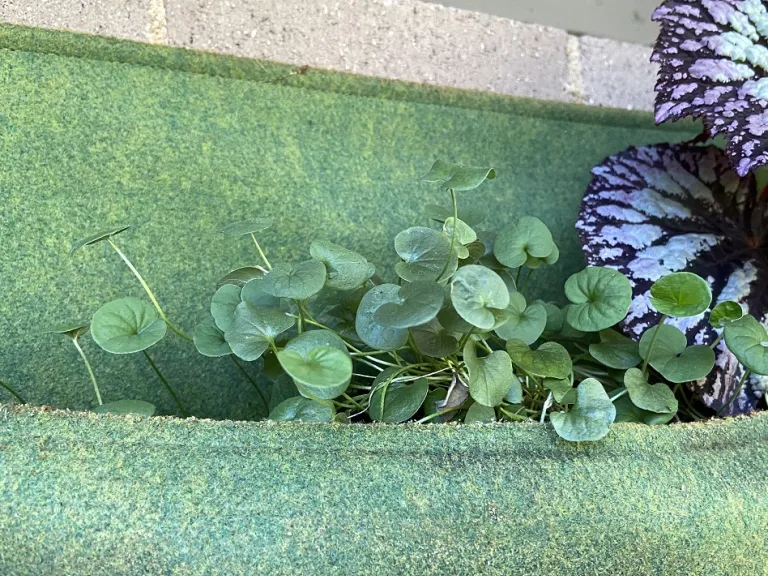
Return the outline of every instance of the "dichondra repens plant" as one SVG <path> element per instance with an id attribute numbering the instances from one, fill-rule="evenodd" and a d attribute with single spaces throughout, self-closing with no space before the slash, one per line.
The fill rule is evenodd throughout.
<path id="1" fill-rule="evenodd" d="M 211 300 L 210 315 L 195 328 L 193 340 L 198 352 L 209 357 L 231 356 L 236 362 L 258 362 L 269 387 L 256 387 L 273 420 L 329 421 L 434 422 L 550 421 L 560 437 L 574 441 L 599 440 L 616 420 L 656 424 L 704 417 L 689 396 L 686 384 L 706 377 L 716 365 L 715 347 L 725 345 L 744 367 L 742 382 L 751 374 L 768 374 L 768 337 L 762 325 L 731 301 L 719 302 L 707 315 L 713 330 L 725 335 L 710 344 L 690 344 L 676 323 L 705 314 L 713 302 L 709 284 L 696 274 L 686 272 L 664 275 L 649 287 L 649 301 L 659 320 L 642 328 L 636 342 L 616 329 L 633 305 L 633 285 L 627 277 L 615 268 L 591 266 L 569 277 L 563 289 L 569 303 L 564 307 L 534 298 L 536 270 L 558 263 L 559 251 L 547 226 L 537 218 L 524 216 L 495 233 L 476 229 L 473 219 L 458 212 L 457 194 L 475 194 L 480 186 L 496 177 L 494 169 L 459 166 L 437 161 L 423 179 L 437 185 L 451 202 L 447 207 L 431 206 L 427 210 L 434 225 L 409 227 L 394 237 L 396 280 L 384 283 L 365 256 L 323 239 L 310 244 L 306 261 L 291 263 L 269 261 L 265 235 L 272 223 L 263 217 L 229 225 L 221 231 L 234 238 L 244 236 L 253 242 L 259 264 L 229 272 L 220 282 Z M 106 304 L 94 314 L 89 329 L 94 341 L 107 352 L 118 354 L 142 353 L 184 416 L 184 405 L 147 351 L 171 330 L 184 340 L 190 338 L 170 321 L 145 281 L 114 240 L 123 226 L 74 244 L 76 248 L 102 241 L 108 242 L 138 279 L 152 303 L 126 297 Z M 77 340 L 89 327 L 79 326 L 58 329 L 72 339 L 83 358 L 100 404 L 101 400 L 95 376 Z M 116 411 L 152 412 L 144 405 L 124 400 L 112 404 Z"/>

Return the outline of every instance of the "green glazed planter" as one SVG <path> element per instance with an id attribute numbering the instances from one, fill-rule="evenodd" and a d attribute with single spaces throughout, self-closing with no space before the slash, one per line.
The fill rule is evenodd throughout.
<path id="1" fill-rule="evenodd" d="M 576 446 L 559 440 L 548 425 L 347 426 L 247 423 L 263 412 L 256 393 L 229 360 L 201 358 L 190 345 L 170 335 L 150 353 L 196 417 L 227 420 L 136 419 L 11 406 L 0 407 L 0 576 L 55 574 L 686 574 L 763 575 L 768 565 L 768 418 L 764 415 L 718 422 L 660 427 L 617 425 L 604 442 Z M 499 177 L 481 190 L 489 229 L 529 214 L 542 218 L 555 233 L 563 263 L 538 278 L 535 288 L 545 298 L 561 299 L 552 289 L 582 263 L 573 223 L 592 166 L 625 146 L 687 139 L 697 131 L 690 124 L 658 130 L 649 115 L 413 85 L 314 70 L 289 77 L 283 65 L 34 29 L 0 26 L 0 129 L 3 161 L 0 167 L 0 274 L 4 290 L 0 306 L 0 374 L 32 404 L 79 410 L 93 408 L 92 390 L 75 349 L 64 339 L 43 333 L 53 325 L 85 319 L 109 299 L 144 295 L 115 255 L 98 245 L 69 256 L 71 242 L 106 227 L 129 222 L 134 228 L 116 239 L 150 283 L 171 318 L 188 331 L 204 317 L 216 281 L 230 269 L 255 263 L 253 247 L 217 233 L 230 221 L 268 215 L 276 223 L 265 243 L 273 260 L 305 258 L 318 229 L 325 238 L 361 252 L 377 265 L 392 260 L 391 240 L 400 229 L 427 222 L 417 206 L 445 200 L 417 178 L 437 159 L 495 167 Z M 174 415 L 174 405 L 140 357 L 107 356 L 86 337 L 83 341 L 108 401 L 131 396 L 155 403 L 163 414 Z"/>

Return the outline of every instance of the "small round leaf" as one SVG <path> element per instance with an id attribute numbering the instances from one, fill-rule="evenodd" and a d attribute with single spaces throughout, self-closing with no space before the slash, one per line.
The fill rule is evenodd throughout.
<path id="1" fill-rule="evenodd" d="M 289 329 L 294 325 L 295 319 L 278 309 L 257 307 L 247 302 L 241 302 L 236 309 L 234 320 L 225 334 L 225 339 L 235 354 L 242 359 L 248 361 L 253 361 L 259 358 L 274 341 L 275 337 Z"/>
<path id="2" fill-rule="evenodd" d="M 711 303 L 712 295 L 709 284 L 703 279 L 697 275 L 689 272 L 680 272 L 667 275 L 659 279 L 651 286 L 649 299 L 651 304 L 659 313 L 669 316 L 679 318 L 696 316 L 707 310 Z"/>
<path id="3" fill-rule="evenodd" d="M 493 180 L 496 175 L 495 170 L 491 168 L 481 168 L 450 164 L 441 160 L 437 160 L 428 173 L 424 175 L 421 179 L 427 182 L 440 183 L 445 190 L 465 191 L 474 189 L 481 185 L 485 180 Z"/>
<path id="4" fill-rule="evenodd" d="M 375 321 L 384 327 L 404 329 L 424 324 L 434 319 L 442 307 L 444 299 L 444 288 L 438 283 L 431 281 L 417 281 L 403 286 L 398 291 L 398 302 L 391 302 L 383 304 L 377 309 L 374 315 Z"/>
<path id="5" fill-rule="evenodd" d="M 259 217 L 248 220 L 240 221 L 229 224 L 220 231 L 227 236 L 237 236 L 255 234 L 264 231 L 272 226 L 272 221 L 270 218 Z"/>
<path id="6" fill-rule="evenodd" d="M 225 284 L 218 289 L 211 300 L 210 311 L 216 325 L 220 330 L 225 332 L 234 321 L 235 311 L 241 300 L 241 288 L 232 284 Z"/>
<path id="7" fill-rule="evenodd" d="M 464 345 L 463 358 L 469 372 L 469 391 L 471 396 L 477 403 L 491 407 L 499 405 L 503 400 L 513 385 L 520 386 L 520 382 L 514 375 L 512 363 L 508 354 L 502 351 L 495 351 L 482 358 L 477 357 L 474 342 L 469 341 Z"/>
<path id="8" fill-rule="evenodd" d="M 461 268 L 454 275 L 451 282 L 451 301 L 457 313 L 467 322 L 483 330 L 493 329 L 497 321 L 496 316 L 492 310 L 500 312 L 509 306 L 509 292 L 504 282 L 500 276 L 487 268 L 477 265 L 469 265 Z"/>
<path id="9" fill-rule="evenodd" d="M 732 301 L 724 301 L 716 305 L 712 310 L 710 314 L 709 321 L 712 326 L 717 329 L 723 328 L 728 323 L 742 318 L 744 314 L 742 307 L 739 303 Z"/>
<path id="10" fill-rule="evenodd" d="M 193 341 L 199 353 L 204 356 L 211 357 L 220 357 L 232 354 L 232 350 L 224 338 L 224 334 L 217 326 L 213 318 L 209 317 L 204 320 L 196 327 L 194 332 Z"/>
<path id="11" fill-rule="evenodd" d="M 262 268 L 254 267 L 243 267 L 231 271 L 217 282 L 216 288 L 218 289 L 225 284 L 232 284 L 241 287 L 251 280 L 261 278 L 264 276 L 264 271 Z"/>
<path id="12" fill-rule="evenodd" d="M 165 322 L 159 318 L 156 310 L 151 304 L 134 298 L 123 298 L 111 302 L 103 306 L 94 314 L 91 324 L 91 333 L 94 341 L 106 351 L 115 354 L 129 354 L 145 350 L 158 342 L 165 336 L 167 329 Z"/>
<path id="13" fill-rule="evenodd" d="M 507 322 L 495 329 L 496 334 L 504 340 L 516 339 L 521 340 L 530 345 L 534 343 L 542 334 L 546 326 L 547 320 L 546 309 L 540 304 L 527 305 L 524 297 L 519 292 L 512 292 L 510 296 L 510 302 L 507 308 L 508 318 Z"/>
<path id="14" fill-rule="evenodd" d="M 672 390 L 665 383 L 650 384 L 645 375 L 640 369 L 632 368 L 625 373 L 624 380 L 624 384 L 633 403 L 640 409 L 656 413 L 676 413 L 678 409 L 678 402 Z"/>
<path id="15" fill-rule="evenodd" d="M 666 324 L 662 324 L 646 331 L 641 338 L 639 345 L 640 355 L 667 380 L 674 383 L 679 383 L 697 380 L 708 375 L 714 366 L 715 356 L 711 348 L 705 345 L 698 345 L 687 347 L 687 340 L 684 334 L 676 327 Z M 649 349 L 657 329 L 660 333 L 655 339 L 652 350 Z"/>
<path id="16" fill-rule="evenodd" d="M 240 295 L 240 299 L 255 306 L 271 308 L 280 308 L 280 298 L 271 295 L 266 293 L 263 288 L 263 281 L 260 277 L 249 281 L 243 285 Z"/>
<path id="17" fill-rule="evenodd" d="M 422 354 L 435 358 L 443 358 L 454 354 L 458 349 L 458 340 L 454 335 L 443 327 L 437 319 L 434 319 L 425 324 L 411 328 L 411 333 L 417 349 Z"/>
<path id="18" fill-rule="evenodd" d="M 86 323 L 71 323 L 67 324 L 56 325 L 45 333 L 66 335 L 73 340 L 77 340 L 82 335 L 86 334 L 90 329 L 90 325 Z"/>
<path id="19" fill-rule="evenodd" d="M 335 413 L 332 405 L 323 403 L 300 396 L 296 396 L 285 400 L 272 409 L 269 415 L 269 419 L 275 421 L 325 422 L 330 422 L 333 420 Z"/>
<path id="20" fill-rule="evenodd" d="M 485 406 L 476 402 L 469 407 L 464 418 L 464 423 L 490 423 L 496 421 L 496 414 L 494 408 Z"/>
<path id="21" fill-rule="evenodd" d="M 294 380 L 299 391 L 303 395 L 313 399 L 328 400 L 338 397 L 346 390 L 350 382 L 353 368 L 351 359 L 346 352 L 330 346 L 320 346 L 307 351 L 287 348 L 278 352 L 277 357 L 282 367 Z"/>
<path id="22" fill-rule="evenodd" d="M 745 315 L 740 319 L 726 324 L 724 330 L 724 336 L 728 348 L 747 369 L 756 374 L 763 375 L 768 375 L 768 335 L 764 326 L 751 315 Z"/>
<path id="23" fill-rule="evenodd" d="M 575 329 L 586 332 L 596 332 L 611 327 L 625 318 L 632 301 L 632 288 L 628 279 L 621 273 L 613 269 L 598 267 L 589 267 L 569 277 L 565 284 L 565 294 L 572 304 L 567 310 L 566 321 Z"/>
<path id="24" fill-rule="evenodd" d="M 625 394 L 614 400 L 614 405 L 616 409 L 616 417 L 614 422 L 619 423 L 643 423 L 649 425 L 656 425 L 665 424 L 674 418 L 675 414 L 674 412 L 664 414 L 651 412 L 643 410 L 634 405 L 629 396 Z"/>
<path id="25" fill-rule="evenodd" d="M 498 234 L 494 246 L 494 255 L 499 262 L 510 268 L 517 268 L 526 264 L 528 257 L 545 258 L 549 256 L 555 248 L 551 233 L 545 224 L 537 218 L 527 216 L 520 219 L 518 223 L 509 225 Z"/>
<path id="26" fill-rule="evenodd" d="M 560 379 L 568 378 L 572 371 L 572 362 L 569 353 L 563 346 L 555 342 L 544 342 L 537 350 L 533 350 L 524 342 L 520 340 L 509 340 L 505 346 L 514 364 L 529 374 L 536 376 Z"/>
<path id="27" fill-rule="evenodd" d="M 337 290 L 352 290 L 361 286 L 375 274 L 375 266 L 367 261 L 362 255 L 330 242 L 314 241 L 310 247 L 310 253 L 313 258 L 322 262 L 325 266 L 327 271 L 326 286 Z"/>
<path id="28" fill-rule="evenodd" d="M 583 441 L 598 441 L 607 435 L 616 416 L 616 409 L 599 381 L 591 377 L 581 382 L 576 389 L 577 398 L 575 403 L 569 412 L 555 412 L 550 414 L 550 419 L 557 434 L 563 439 L 574 442 Z"/>
<path id="29" fill-rule="evenodd" d="M 454 227 L 455 229 L 455 241 L 462 245 L 467 245 L 473 242 L 477 239 L 477 234 L 470 226 L 460 219 L 456 220 L 456 226 L 454 226 L 454 219 L 452 215 L 444 222 L 443 229 L 444 234 L 449 238 L 454 234 Z"/>
<path id="30" fill-rule="evenodd" d="M 262 280 L 261 288 L 265 293 L 275 297 L 304 300 L 318 293 L 324 286 L 326 279 L 326 270 L 324 264 L 318 260 L 313 259 L 297 264 L 276 264 Z"/>
<path id="31" fill-rule="evenodd" d="M 90 236 L 86 238 L 74 242 L 70 250 L 70 256 L 79 249 L 85 246 L 92 245 L 105 240 L 123 232 L 131 227 L 129 224 L 124 226 L 119 226 Z"/>
<path id="32" fill-rule="evenodd" d="M 639 351 L 639 347 L 638 343 L 613 330 L 600 330 L 600 343 L 589 344 L 589 352 L 597 361 L 610 368 L 625 370 L 637 366 L 642 360 Z"/>
<path id="33" fill-rule="evenodd" d="M 407 382 L 391 380 L 398 370 L 395 368 L 388 368 L 379 374 L 373 383 L 368 412 L 372 420 L 388 423 L 402 423 L 413 417 L 425 401 L 429 388 L 426 378 L 421 378 L 412 382 Z"/>
<path id="34" fill-rule="evenodd" d="M 458 266 L 458 260 L 456 254 L 452 254 L 450 240 L 443 234 L 435 230 L 424 227 L 413 227 L 399 233 L 395 238 L 395 247 L 396 251 L 403 261 L 396 264 L 395 271 L 406 282 L 425 281 L 437 281 L 443 271 L 450 255 L 451 260 L 445 275 L 452 274 Z"/>
<path id="35" fill-rule="evenodd" d="M 375 318 L 376 313 L 380 307 L 386 304 L 400 302 L 400 286 L 393 284 L 382 284 L 371 289 L 363 296 L 357 311 L 355 325 L 357 334 L 362 341 L 372 348 L 379 350 L 395 350 L 405 345 L 408 338 L 408 329 L 400 329 L 382 326 Z"/>

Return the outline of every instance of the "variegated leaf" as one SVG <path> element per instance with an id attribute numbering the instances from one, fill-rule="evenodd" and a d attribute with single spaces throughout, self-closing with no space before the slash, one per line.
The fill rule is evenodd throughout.
<path id="1" fill-rule="evenodd" d="M 765 3 L 759 0 L 667 0 L 654 12 L 653 19 L 662 23 L 652 59 L 660 63 L 659 79 L 656 88 L 656 122 L 675 120 L 685 116 L 703 117 L 709 135 L 726 134 L 728 139 L 727 150 L 736 172 L 743 176 L 757 167 L 768 164 L 768 138 L 762 138 L 768 130 L 768 16 Z"/>
<path id="2" fill-rule="evenodd" d="M 632 148 L 609 158 L 593 170 L 593 178 L 583 200 L 577 226 L 588 265 L 613 267 L 629 277 L 633 287 L 633 301 L 623 327 L 629 336 L 637 340 L 647 328 L 656 324 L 661 317 L 650 306 L 648 298 L 651 285 L 663 275 L 683 270 L 696 273 L 710 283 L 714 297 L 712 306 L 724 300 L 738 300 L 745 309 L 765 321 L 768 310 L 768 294 L 764 289 L 768 281 L 767 256 L 763 227 L 767 205 L 758 198 L 754 177 L 739 178 L 732 170 L 724 152 L 714 146 L 662 145 Z M 727 403 L 738 384 L 742 369 L 722 343 L 718 346 L 716 370 L 706 379 L 695 383 L 692 388 L 706 404 L 716 410 Z M 691 344 L 710 344 L 718 333 L 708 325 L 706 313 L 696 317 L 668 320 L 686 333 Z M 764 381 L 755 376 L 728 410 L 739 413 L 752 410 L 764 391 Z"/>

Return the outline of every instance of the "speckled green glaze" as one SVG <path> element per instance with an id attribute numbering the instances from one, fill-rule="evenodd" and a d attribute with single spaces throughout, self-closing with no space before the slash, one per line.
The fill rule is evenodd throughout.
<path id="1" fill-rule="evenodd" d="M 760 576 L 768 564 L 768 415 L 689 425 L 660 426 L 618 425 L 599 443 L 576 445 L 559 440 L 549 425 L 421 426 L 264 424 L 160 419 L 150 420 L 0 408 L 0 575 L 13 576 L 65 574 L 94 576 L 308 574 L 451 575 Z"/>
<path id="2" fill-rule="evenodd" d="M 135 226 L 117 240 L 152 286 L 170 317 L 189 331 L 204 317 L 217 279 L 234 267 L 256 263 L 258 257 L 247 239 L 233 239 L 217 232 L 227 222 L 258 215 L 272 217 L 277 223 L 262 240 L 273 260 L 306 258 L 312 238 L 328 239 L 362 252 L 387 277 L 396 256 L 391 244 L 396 231 L 427 221 L 417 208 L 421 203 L 443 201 L 432 186 L 416 182 L 436 158 L 497 167 L 498 179 L 463 201 L 484 203 L 489 229 L 528 214 L 540 217 L 552 228 L 562 249 L 561 265 L 538 276 L 538 285 L 546 297 L 559 298 L 560 281 L 583 263 L 572 224 L 592 166 L 626 145 L 684 139 L 693 133 L 691 125 L 663 130 L 654 128 L 649 115 L 551 103 L 415 85 L 313 70 L 306 74 L 283 77 L 290 68 L 274 64 L 86 36 L 0 25 L 0 276 L 3 288 L 0 304 L 0 375 L 32 403 L 79 409 L 92 407 L 92 390 L 74 347 L 62 337 L 41 334 L 49 325 L 89 318 L 101 304 L 120 296 L 144 296 L 140 288 L 107 245 L 89 247 L 69 257 L 70 242 L 114 223 L 131 223 Z M 172 334 L 150 352 L 193 414 L 204 417 L 250 419 L 257 407 L 256 393 L 228 359 L 205 359 Z M 107 401 L 130 397 L 154 402 L 164 413 L 173 413 L 174 405 L 141 356 L 115 358 L 102 352 L 87 338 L 84 342 Z"/>

